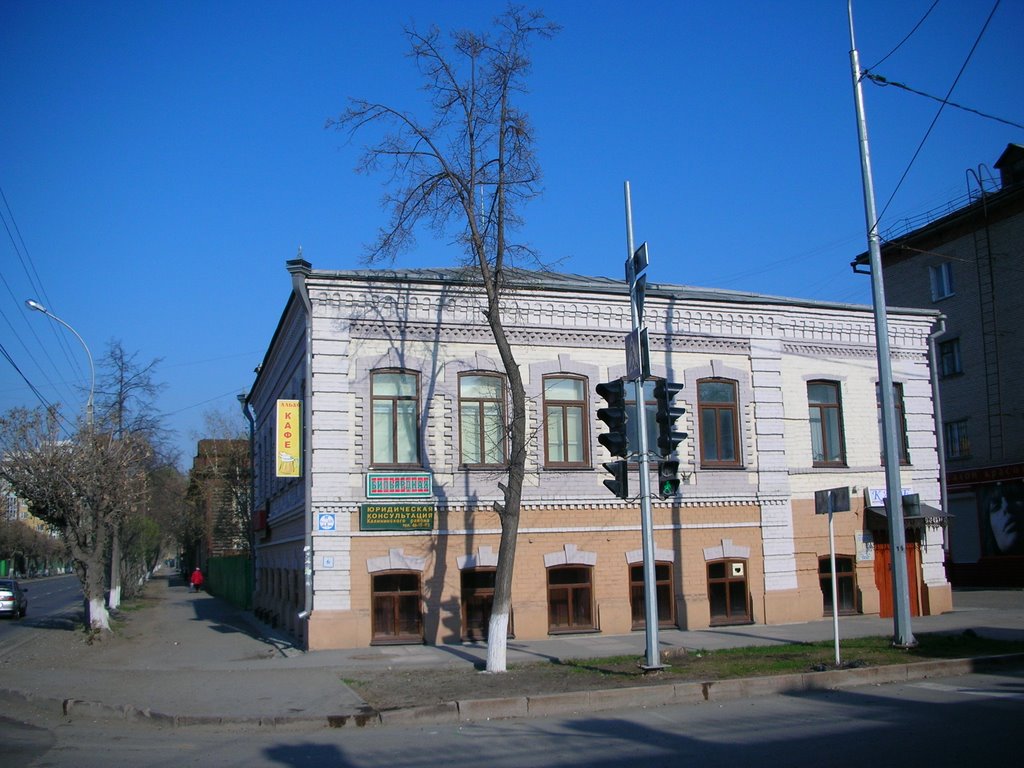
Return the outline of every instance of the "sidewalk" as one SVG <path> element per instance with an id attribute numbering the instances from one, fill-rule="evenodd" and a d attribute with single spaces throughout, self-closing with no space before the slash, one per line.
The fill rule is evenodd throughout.
<path id="1" fill-rule="evenodd" d="M 73 716 L 120 717 L 181 725 L 222 722 L 268 724 L 300 722 L 336 725 L 378 723 L 383 719 L 342 682 L 347 672 L 471 665 L 486 660 L 485 644 L 385 646 L 306 653 L 295 647 L 288 637 L 256 621 L 253 616 L 205 593 L 191 594 L 180 578 L 161 573 L 148 588 L 148 595 L 158 598 L 157 604 L 133 614 L 118 637 L 72 654 L 50 655 L 31 647 L 3 657 L 0 695 Z M 1024 639 L 1024 590 L 955 592 L 954 611 L 940 616 L 914 618 L 914 633 L 973 630 L 988 637 Z M 833 639 L 831 619 L 776 626 L 755 625 L 693 631 L 660 630 L 661 649 L 682 648 L 697 650 Z M 508 643 L 508 663 L 543 660 L 645 654 L 645 634 L 640 632 L 627 635 L 577 635 Z M 840 639 L 893 633 L 892 620 L 867 616 L 840 617 Z M 594 697 L 567 698 L 567 711 L 577 711 Z M 451 708 L 441 708 L 434 713 L 449 718 Z M 420 712 L 405 719 L 424 719 L 431 714 Z"/>

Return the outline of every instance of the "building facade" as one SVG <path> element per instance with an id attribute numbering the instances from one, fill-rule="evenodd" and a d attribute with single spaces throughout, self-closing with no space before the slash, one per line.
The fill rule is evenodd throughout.
<path id="1" fill-rule="evenodd" d="M 256 610 L 315 649 L 405 642 L 448 643 L 481 638 L 486 633 L 501 526 L 492 505 L 502 500 L 507 385 L 483 312 L 483 291 L 455 270 L 323 272 L 298 259 L 288 262 L 293 289 L 246 403 L 254 419 Z M 682 483 L 674 498 L 652 500 L 659 624 L 690 629 L 733 623 L 779 623 L 821 618 L 832 607 L 827 516 L 815 514 L 815 490 L 850 487 L 852 509 L 835 515 L 839 607 L 843 612 L 892 613 L 886 523 L 878 508 L 885 484 L 881 459 L 873 317 L 869 307 L 793 301 L 741 293 L 649 284 L 645 315 L 650 334 L 652 376 L 680 383 L 685 439 L 679 448 Z M 631 327 L 628 293 L 620 280 L 522 272 L 504 302 L 504 319 L 526 387 L 530 441 L 513 587 L 512 633 L 521 639 L 576 632 L 626 633 L 644 627 L 640 502 L 617 499 L 605 487 L 596 384 L 626 376 L 623 339 Z M 903 441 L 903 487 L 938 507 L 939 478 L 928 348 L 935 312 L 910 310 L 890 313 L 890 335 Z M 908 560 L 914 613 L 939 613 L 952 607 L 943 567 L 942 529 L 934 518 L 908 520 Z"/>
<path id="2" fill-rule="evenodd" d="M 1024 293 L 1024 146 L 1009 145 L 996 163 L 998 182 L 982 168 L 968 172 L 968 194 L 934 214 L 903 227 L 901 235 L 890 234 L 881 252 L 888 301 L 892 306 L 929 308 L 943 313 L 942 330 L 936 341 L 945 472 L 950 512 L 948 570 L 950 581 L 957 586 L 1024 586 L 1024 390 L 1019 383 L 1024 371 L 1024 306 L 1019 299 Z"/>

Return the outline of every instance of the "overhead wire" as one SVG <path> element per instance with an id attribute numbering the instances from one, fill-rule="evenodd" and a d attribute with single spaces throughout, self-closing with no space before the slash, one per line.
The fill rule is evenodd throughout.
<path id="1" fill-rule="evenodd" d="M 935 0 L 922 17 L 906 36 L 887 54 L 873 66 L 864 70 L 865 74 L 883 63 L 900 49 L 917 31 L 935 8 L 938 4 L 939 0 Z"/>
<path id="2" fill-rule="evenodd" d="M 1000 4 L 1001 0 L 995 0 L 993 7 L 985 21 L 963 63 L 948 90 L 945 98 L 941 100 L 940 106 L 892 193 L 873 224 L 876 228 L 902 186 L 927 141 L 950 97 L 972 58 L 994 15 Z"/>
<path id="3" fill-rule="evenodd" d="M 956 103 L 910 87 L 900 82 L 890 80 L 882 76 L 865 72 L 862 76 L 881 87 L 892 86 L 940 102 L 947 106 L 953 107 L 1009 126 L 1024 129 L 1024 125 L 1016 122 L 983 112 L 979 110 Z"/>
<path id="4" fill-rule="evenodd" d="M 52 305 L 18 225 L 13 211 L 2 187 L 0 187 L 0 200 L 3 204 L 0 215 L 14 251 L 36 297 L 43 299 L 48 307 Z M 29 332 L 35 340 L 37 349 L 40 349 L 59 381 L 54 381 L 37 359 L 9 317 L 0 308 L 0 314 L 22 347 L 26 356 L 30 359 L 51 388 L 55 390 L 66 383 L 61 380 L 60 368 L 50 354 L 48 345 L 44 344 L 36 330 L 36 324 L 26 323 Z M 69 365 L 84 377 L 84 369 L 80 361 L 74 355 L 65 335 L 51 324 L 51 332 Z M 16 307 L 21 307 L 25 297 L 18 298 L 15 294 L 1 270 L 0 279 Z M 68 388 L 67 393 L 74 396 L 72 391 Z"/>

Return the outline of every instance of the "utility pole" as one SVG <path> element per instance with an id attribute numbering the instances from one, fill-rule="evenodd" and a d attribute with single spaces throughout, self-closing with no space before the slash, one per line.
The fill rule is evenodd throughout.
<path id="1" fill-rule="evenodd" d="M 900 471 L 900 450 L 898 441 L 886 306 L 875 201 L 858 52 L 855 45 L 852 0 L 848 0 L 848 11 L 850 42 L 850 57 L 855 100 L 863 187 L 864 204 L 868 238 L 870 271 L 875 324 L 876 348 L 883 427 L 883 446 L 886 483 L 886 506 L 890 541 L 893 593 L 894 645 L 898 647 L 911 647 L 917 644 L 911 629 L 908 577 L 906 567 L 906 543 L 902 505 L 902 489 Z"/>

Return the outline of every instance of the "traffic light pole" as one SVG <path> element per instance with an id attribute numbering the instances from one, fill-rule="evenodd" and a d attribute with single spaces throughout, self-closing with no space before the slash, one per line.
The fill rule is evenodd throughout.
<path id="1" fill-rule="evenodd" d="M 645 671 L 653 671 L 665 667 L 661 662 L 658 639 L 658 621 L 655 570 L 655 555 L 651 506 L 648 443 L 645 400 L 643 385 L 643 365 L 633 381 L 637 419 L 638 455 L 642 534 L 646 637 L 646 665 L 642 666 Z M 642 320 L 635 292 L 636 276 L 633 266 L 634 250 L 629 182 L 626 180 L 624 189 L 627 232 L 627 251 L 626 272 L 634 278 L 629 280 L 632 327 L 635 336 L 639 338 Z"/>

